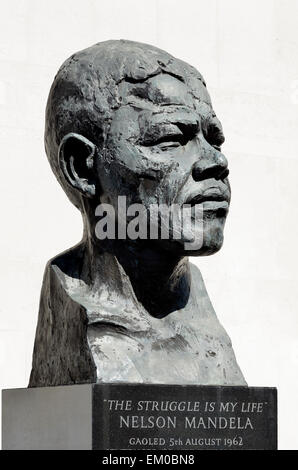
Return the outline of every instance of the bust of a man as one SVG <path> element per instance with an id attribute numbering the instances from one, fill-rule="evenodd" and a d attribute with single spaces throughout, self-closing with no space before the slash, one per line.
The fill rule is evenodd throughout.
<path id="1" fill-rule="evenodd" d="M 212 255 L 222 247 L 223 232 L 230 200 L 227 160 L 221 152 L 224 136 L 201 74 L 191 66 L 152 46 L 123 40 L 99 43 L 70 57 L 58 71 L 50 92 L 46 112 L 45 144 L 47 155 L 53 171 L 68 197 L 82 213 L 84 226 L 83 239 L 79 244 L 49 261 L 44 276 L 29 387 L 94 382 L 118 382 L 223 385 L 245 385 L 245 381 L 237 364 L 229 337 L 218 321 L 208 296 L 199 269 L 189 262 L 188 256 Z M 139 217 L 139 234 L 132 216 L 134 207 L 143 208 L 143 226 Z M 185 208 L 185 216 L 173 217 L 170 208 L 174 205 L 178 210 Z M 156 212 L 155 223 L 149 224 L 153 207 Z M 109 206 L 114 217 L 107 218 Z"/>

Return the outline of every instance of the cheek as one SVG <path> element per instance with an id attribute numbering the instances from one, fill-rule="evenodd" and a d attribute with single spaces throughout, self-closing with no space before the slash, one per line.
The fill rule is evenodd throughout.
<path id="1" fill-rule="evenodd" d="M 122 138 L 117 140 L 110 137 L 106 151 L 102 159 L 102 164 L 99 172 L 99 176 L 102 182 L 102 188 L 106 198 L 106 203 L 108 197 L 114 202 L 119 195 L 126 196 L 128 203 L 142 202 L 144 205 L 160 203 L 169 205 L 180 199 L 178 198 L 179 193 L 191 175 L 191 170 L 196 157 L 197 148 L 194 144 L 187 148 L 172 153 L 155 151 L 134 145 Z"/>
<path id="2" fill-rule="evenodd" d="M 168 152 L 168 160 L 172 164 L 167 166 L 167 171 L 164 172 L 164 177 L 161 183 L 162 187 L 168 188 L 168 192 L 172 195 L 172 201 L 178 197 L 178 200 L 183 199 L 183 195 L 179 196 L 180 191 L 186 186 L 193 184 L 192 171 L 194 165 L 200 157 L 202 151 L 201 142 L 197 139 L 189 143 L 185 146 L 176 150 L 172 153 Z"/>
<path id="3" fill-rule="evenodd" d="M 148 160 L 142 167 L 142 172 L 139 181 L 139 195 L 142 200 L 146 200 L 150 203 L 164 204 L 169 205 L 174 203 L 181 188 L 184 184 L 186 179 L 186 175 L 177 162 L 171 159 L 169 159 L 156 162 L 152 162 L 152 160 Z"/>
<path id="4" fill-rule="evenodd" d="M 134 171 L 124 165 L 118 159 L 113 159 L 113 160 L 105 163 L 101 169 L 99 176 L 102 192 L 101 201 L 110 203 L 115 206 L 117 203 L 118 196 L 126 196 L 129 204 L 137 191 L 139 181 Z"/>
<path id="5" fill-rule="evenodd" d="M 142 157 L 140 160 L 142 163 L 142 176 L 144 176 L 144 180 L 141 184 L 142 193 L 145 194 L 149 193 L 152 197 L 155 191 L 155 199 L 161 203 L 169 204 L 180 201 L 179 194 L 183 188 L 191 179 L 193 165 L 197 160 L 200 153 L 200 147 L 197 142 L 191 142 L 186 146 L 172 151 L 160 152 L 155 152 L 151 149 L 145 150 L 142 149 Z"/>

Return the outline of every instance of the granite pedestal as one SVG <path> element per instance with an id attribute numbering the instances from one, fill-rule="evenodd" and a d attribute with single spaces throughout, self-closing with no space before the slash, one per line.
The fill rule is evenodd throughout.
<path id="1" fill-rule="evenodd" d="M 276 388 L 218 386 L 115 384 L 85 384 L 69 386 L 3 390 L 2 395 L 2 450 L 17 449 L 139 449 L 196 450 L 231 449 L 277 449 L 277 392 Z"/>

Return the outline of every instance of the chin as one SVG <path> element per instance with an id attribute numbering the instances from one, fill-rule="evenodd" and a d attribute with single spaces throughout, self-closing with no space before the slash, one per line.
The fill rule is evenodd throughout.
<path id="1" fill-rule="evenodd" d="M 167 251 L 179 256 L 208 256 L 214 254 L 220 250 L 223 244 L 224 238 L 224 233 L 225 217 L 219 217 L 215 218 L 210 218 L 204 219 L 204 224 L 199 227 L 192 223 L 186 226 L 183 230 L 181 239 L 177 240 L 173 239 L 172 232 L 169 240 L 159 240 L 154 242 L 155 246 L 163 251 Z"/>
<path id="2" fill-rule="evenodd" d="M 214 254 L 218 252 L 221 248 L 223 244 L 223 235 L 222 238 L 217 240 L 213 240 L 211 243 L 207 241 L 203 243 L 202 247 L 199 250 L 195 251 L 188 251 L 188 255 L 191 256 L 209 256 Z"/>
<path id="3" fill-rule="evenodd" d="M 190 246 L 189 244 L 187 250 L 184 246 L 183 251 L 183 255 L 186 256 L 209 256 L 218 252 L 221 248 L 223 244 L 223 236 L 222 236 L 212 240 L 207 239 L 203 241 L 203 244 L 201 244 L 200 248 L 195 248 L 195 246 L 192 250 L 191 244 Z"/>
<path id="4" fill-rule="evenodd" d="M 188 256 L 208 256 L 214 254 L 220 250 L 223 244 L 224 238 L 224 232 L 225 218 L 214 218 L 210 219 L 204 219 L 204 223 L 203 227 L 200 232 L 196 233 L 195 227 L 192 227 L 193 241 L 190 243 L 185 240 L 180 240 L 185 243 L 183 243 L 184 254 Z"/>
<path id="5" fill-rule="evenodd" d="M 204 224 L 203 241 L 201 249 L 194 255 L 196 256 L 208 256 L 217 253 L 221 248 L 223 244 L 224 238 L 224 229 L 225 219 L 217 219 L 207 220 Z"/>
<path id="6" fill-rule="evenodd" d="M 204 234 L 203 243 L 201 238 L 195 239 L 191 243 L 188 239 L 176 241 L 176 240 L 163 241 L 163 243 L 159 245 L 159 248 L 180 256 L 208 256 L 214 254 L 220 250 L 223 244 L 224 237 L 222 231 L 217 230 L 212 235 L 211 232 Z"/>

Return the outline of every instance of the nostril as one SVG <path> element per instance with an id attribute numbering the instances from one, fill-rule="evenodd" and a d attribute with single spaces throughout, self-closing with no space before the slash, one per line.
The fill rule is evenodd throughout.
<path id="1" fill-rule="evenodd" d="M 192 176 L 195 182 L 196 181 L 200 181 L 201 177 L 202 171 L 198 165 L 195 165 L 192 170 Z"/>
<path id="2" fill-rule="evenodd" d="M 215 177 L 216 180 L 223 180 L 228 177 L 229 173 L 229 169 L 227 168 L 225 169 L 216 176 Z"/>
<path id="3" fill-rule="evenodd" d="M 203 167 L 198 164 L 196 164 L 193 168 L 192 172 L 192 176 L 195 182 L 201 181 L 205 179 L 211 178 L 215 178 L 217 180 L 222 180 L 228 176 L 229 172 L 228 168 L 225 166 L 219 165 L 221 164 L 210 165 Z"/>
<path id="4" fill-rule="evenodd" d="M 215 167 L 212 167 L 202 168 L 198 166 L 195 166 L 192 173 L 193 178 L 195 181 L 199 181 L 210 178 L 215 175 Z"/>

